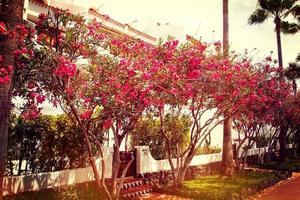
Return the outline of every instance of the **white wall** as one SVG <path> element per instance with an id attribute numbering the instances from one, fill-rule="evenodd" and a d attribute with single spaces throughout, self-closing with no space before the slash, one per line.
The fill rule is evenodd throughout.
<path id="1" fill-rule="evenodd" d="M 155 160 L 152 156 L 150 152 L 149 146 L 138 146 L 136 147 L 137 153 L 137 173 L 140 174 L 156 172 L 167 170 L 170 170 L 171 168 L 167 159 L 161 160 Z M 220 162 L 222 159 L 222 152 L 213 154 L 198 155 L 194 156 L 190 164 L 190 166 L 197 166 L 216 162 Z M 249 149 L 248 154 L 248 156 L 262 154 L 268 152 L 268 148 L 266 147 L 264 148 L 257 148 Z M 292 145 L 288 144 L 286 148 L 292 148 Z M 174 158 L 173 161 L 174 165 L 176 165 L 176 161 Z"/>
<path id="2" fill-rule="evenodd" d="M 68 170 L 64 170 L 53 172 L 33 174 L 20 176 L 13 176 L 5 177 L 3 181 L 3 195 L 5 196 L 27 191 L 37 191 L 43 189 L 75 184 L 84 182 L 93 181 L 94 177 L 92 168 L 90 166 L 85 168 L 80 168 Z M 106 162 L 105 177 L 110 178 L 112 174 L 112 162 L 113 148 L 104 148 L 104 158 Z M 96 159 L 96 165 L 100 174 L 101 174 L 101 158 Z"/>

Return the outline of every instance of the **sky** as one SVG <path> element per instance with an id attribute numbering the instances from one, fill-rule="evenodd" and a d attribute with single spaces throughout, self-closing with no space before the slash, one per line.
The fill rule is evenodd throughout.
<path id="1" fill-rule="evenodd" d="M 123 23 L 127 23 L 140 30 L 147 33 L 151 33 L 151 28 L 147 26 L 149 21 L 162 24 L 166 23 L 184 28 L 185 33 L 193 36 L 197 38 L 202 37 L 203 41 L 209 42 L 213 41 L 222 40 L 222 0 L 88 0 L 84 1 L 80 0 L 66 0 L 84 6 L 98 8 L 100 13 L 109 15 L 110 17 Z M 243 52 L 246 48 L 256 60 L 262 59 L 273 51 L 274 58 L 277 58 L 276 41 L 273 22 L 271 18 L 265 23 L 260 25 L 250 26 L 247 24 L 247 20 L 250 15 L 255 9 L 257 4 L 255 0 L 229 0 L 229 37 L 231 50 L 238 52 Z M 298 52 L 300 52 L 300 33 L 290 36 L 282 35 L 283 59 L 285 66 L 289 62 L 294 60 Z"/>

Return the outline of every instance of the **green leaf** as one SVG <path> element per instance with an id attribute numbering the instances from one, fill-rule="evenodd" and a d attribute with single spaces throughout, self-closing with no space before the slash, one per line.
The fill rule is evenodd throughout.
<path id="1" fill-rule="evenodd" d="M 268 18 L 268 14 L 265 10 L 261 9 L 258 9 L 254 11 L 255 12 L 251 14 L 248 20 L 248 24 L 252 25 L 253 24 L 258 24 L 262 23 Z"/>

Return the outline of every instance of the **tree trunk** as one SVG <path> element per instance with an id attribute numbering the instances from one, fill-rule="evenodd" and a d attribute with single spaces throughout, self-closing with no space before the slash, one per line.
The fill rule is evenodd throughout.
<path id="1" fill-rule="evenodd" d="M 71 110 L 75 117 L 79 125 L 83 135 L 85 139 L 84 141 L 87 147 L 89 158 L 89 162 L 92 168 L 96 184 L 100 193 L 102 192 L 106 195 L 107 199 L 111 200 L 112 199 L 106 186 L 101 184 L 105 183 L 104 181 L 100 181 L 102 180 L 100 176 L 99 172 L 96 165 L 95 159 L 93 154 L 92 145 L 90 140 L 88 131 L 82 122 L 75 107 L 74 106 L 71 102 L 69 98 L 66 99 L 66 100 L 71 109 Z M 102 165 L 102 167 L 106 167 L 103 165 Z M 102 169 L 106 170 L 104 168 Z"/>
<path id="2" fill-rule="evenodd" d="M 223 51 L 224 57 L 228 57 L 229 47 L 229 22 L 228 5 L 228 0 L 223 0 Z"/>
<path id="3" fill-rule="evenodd" d="M 285 126 L 283 125 L 282 124 L 280 128 L 279 139 L 280 148 L 279 151 L 279 162 L 281 162 L 282 163 L 286 161 L 286 130 L 287 130 Z"/>
<path id="4" fill-rule="evenodd" d="M 293 79 L 292 82 L 293 92 L 295 97 L 297 94 L 297 86 L 296 79 Z"/>
<path id="5" fill-rule="evenodd" d="M 233 175 L 234 165 L 233 156 L 232 141 L 232 137 L 231 126 L 232 122 L 230 118 L 226 118 L 224 121 L 223 132 L 223 146 L 222 157 L 220 175 L 223 176 L 231 176 Z"/>
<path id="6" fill-rule="evenodd" d="M 223 131 L 223 146 L 222 157 L 220 175 L 223 176 L 230 176 L 233 174 L 234 166 L 233 158 L 232 139 L 232 134 L 231 130 L 232 122 L 231 118 L 225 115 L 224 113 L 224 118 L 225 118 L 224 122 Z M 228 4 L 228 0 L 223 0 L 223 51 L 224 57 L 228 57 L 229 51 L 229 29 Z"/>
<path id="7" fill-rule="evenodd" d="M 8 130 L 10 115 L 11 108 L 12 88 L 13 87 L 12 82 L 4 85 L 0 85 L 0 200 L 3 200 L 2 193 L 3 193 L 2 186 L 6 163 L 7 157 L 7 150 Z M 23 18 L 23 14 L 24 0 L 1 0 L 0 11 L 0 21 L 4 22 L 9 29 L 13 28 L 17 24 L 21 22 Z M 10 65 L 14 66 L 14 52 L 17 47 L 17 43 L 15 38 L 11 38 L 7 37 L 8 38 L 4 38 L 1 49 L 1 54 L 3 58 L 3 65 L 6 66 Z M 13 72 L 11 75 L 11 79 L 12 81 Z"/>
<path id="8" fill-rule="evenodd" d="M 276 34 L 277 46 L 278 56 L 278 60 L 279 68 L 282 69 L 283 69 L 283 63 L 282 54 L 281 39 L 281 33 L 280 29 L 281 19 L 278 17 L 276 17 L 275 20 L 275 26 Z"/>

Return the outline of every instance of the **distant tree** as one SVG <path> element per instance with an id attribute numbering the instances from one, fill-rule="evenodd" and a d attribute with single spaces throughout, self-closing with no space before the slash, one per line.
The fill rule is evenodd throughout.
<path id="1" fill-rule="evenodd" d="M 277 43 L 278 56 L 279 68 L 283 68 L 282 50 L 281 43 L 281 33 L 283 30 L 287 31 L 288 29 L 292 30 L 292 26 L 294 27 L 294 31 L 298 29 L 294 25 L 290 24 L 288 25 L 288 22 L 282 20 L 284 19 L 291 15 L 296 15 L 299 11 L 299 0 L 258 0 L 258 6 L 256 10 L 251 14 L 248 20 L 249 25 L 256 24 L 260 24 L 264 22 L 269 18 L 273 18 L 274 19 L 276 35 Z M 287 26 L 284 30 L 282 27 L 284 27 Z"/>
<path id="2" fill-rule="evenodd" d="M 165 139 L 160 132 L 160 123 L 159 119 L 155 118 L 152 113 L 147 113 L 147 115 L 143 116 L 138 122 L 134 129 L 131 133 L 131 144 L 132 148 L 138 145 L 145 145 L 149 146 L 152 156 L 156 159 L 167 159 L 166 147 L 166 143 Z M 181 152 L 185 150 L 189 139 L 189 134 L 190 121 L 189 117 L 184 115 L 178 118 L 168 114 L 165 118 L 166 128 L 169 134 L 168 135 L 172 143 L 172 154 L 175 155 L 177 150 Z"/>
<path id="3" fill-rule="evenodd" d="M 288 79 L 292 81 L 294 95 L 296 96 L 297 90 L 297 86 L 296 79 L 299 79 L 300 77 L 300 63 L 298 62 L 293 62 L 289 63 L 289 64 L 288 68 L 285 69 L 285 75 Z"/>

